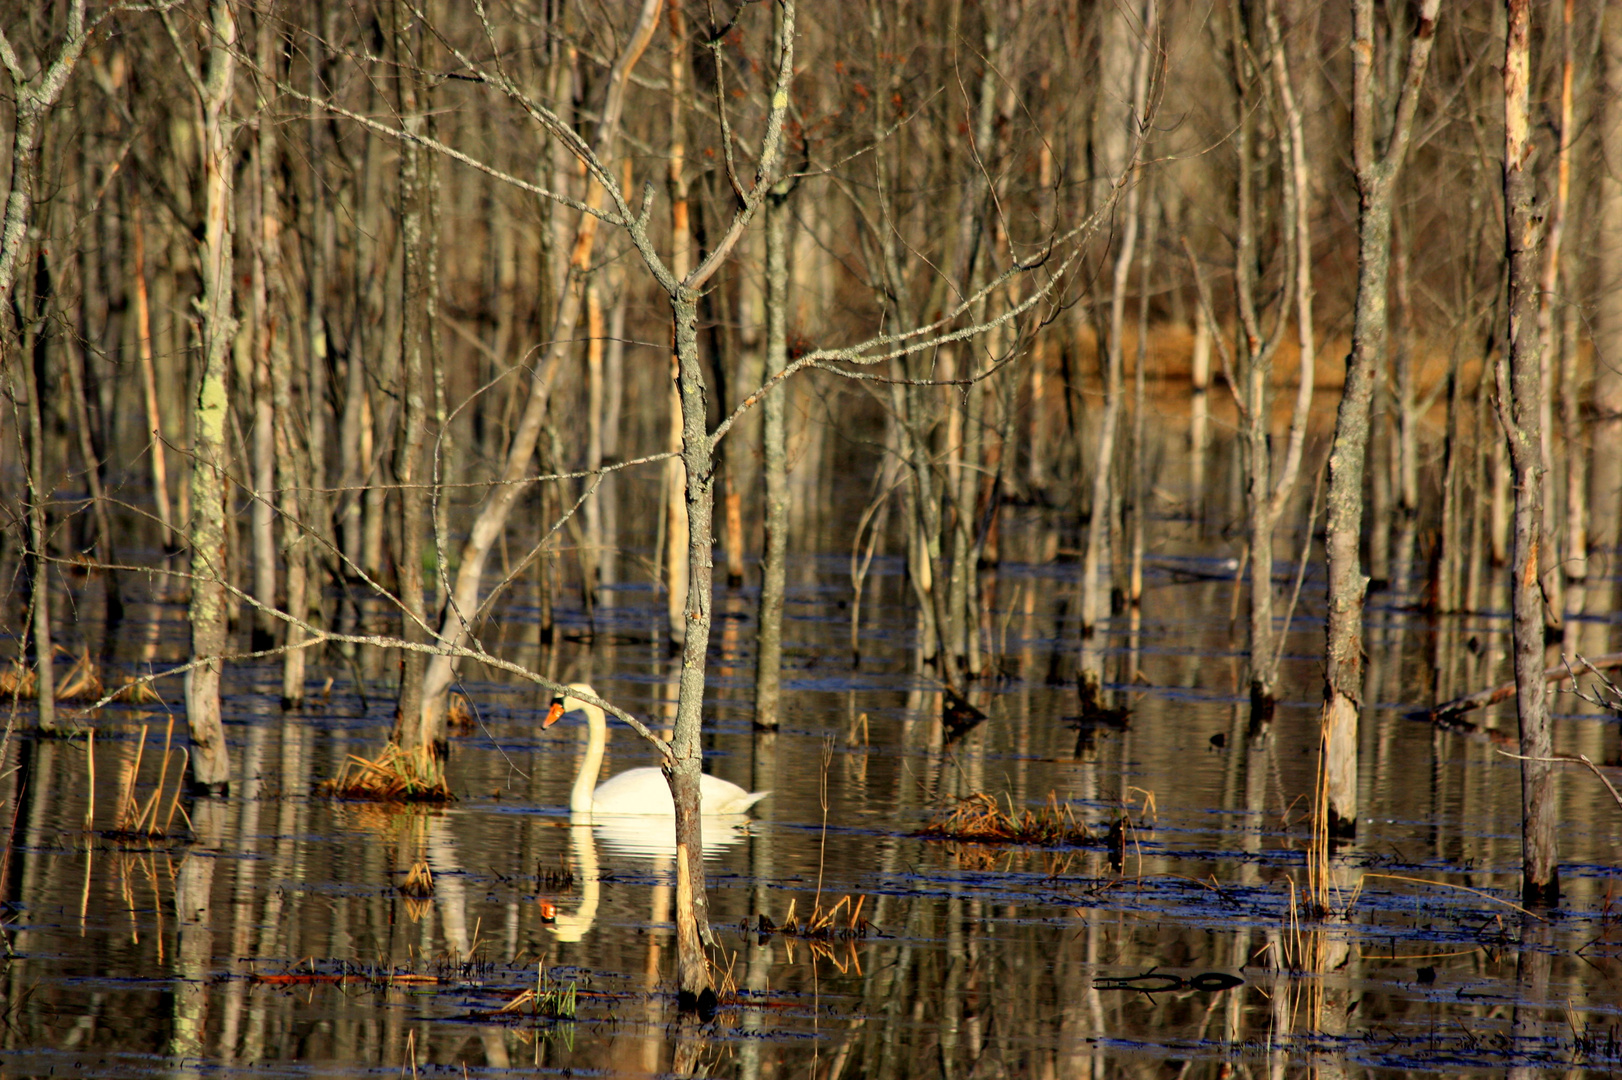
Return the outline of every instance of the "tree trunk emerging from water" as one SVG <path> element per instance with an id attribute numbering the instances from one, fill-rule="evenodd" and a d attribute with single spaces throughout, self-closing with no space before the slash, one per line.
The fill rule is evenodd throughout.
<path id="1" fill-rule="evenodd" d="M 764 485 L 764 543 L 756 657 L 755 727 L 773 730 L 779 726 L 783 615 L 786 574 L 788 495 L 785 408 L 786 388 L 779 388 L 767 396 L 763 404 L 762 438 Z M 768 195 L 764 213 L 765 273 L 765 367 L 767 377 L 777 374 L 787 362 L 786 332 L 788 271 L 787 258 L 787 193 L 781 184 Z"/>
<path id="2" fill-rule="evenodd" d="M 1542 391 L 1541 350 L 1537 318 L 1541 218 L 1535 206 L 1535 181 L 1529 169 L 1530 0 L 1507 0 L 1508 19 L 1503 77 L 1506 125 L 1504 174 L 1505 239 L 1509 276 L 1507 356 L 1501 351 L 1495 361 L 1499 418 L 1509 445 L 1515 488 L 1512 581 L 1513 645 L 1522 776 L 1523 903 L 1554 904 L 1560 895 L 1556 860 L 1552 754 L 1544 668 L 1544 607 L 1540 574 L 1543 520 Z"/>
<path id="3" fill-rule="evenodd" d="M 1086 545 L 1082 568 L 1081 641 L 1078 682 L 1084 712 L 1103 707 L 1104 644 L 1099 635 L 1099 625 L 1106 613 L 1106 589 L 1102 575 L 1118 555 L 1111 545 L 1115 450 L 1121 410 L 1124 320 L 1126 296 L 1141 220 L 1140 183 L 1133 177 L 1125 193 L 1100 360 L 1104 402 L 1094 458 Z M 1132 129 L 1142 123 L 1146 110 L 1157 4 L 1150 0 L 1136 11 L 1114 10 L 1104 16 L 1101 49 L 1105 72 L 1099 98 L 1094 173 L 1101 183 L 1112 183 L 1133 168 L 1143 153 L 1144 131 Z M 1107 189 L 1094 192 L 1095 203 L 1102 206 L 1110 196 Z M 1139 48 L 1130 48 L 1135 37 Z"/>
<path id="4" fill-rule="evenodd" d="M 1263 8 L 1264 41 L 1254 39 L 1258 28 L 1234 14 L 1235 85 L 1242 113 L 1235 135 L 1238 181 L 1235 288 L 1240 327 L 1236 363 L 1241 424 L 1240 447 L 1244 464 L 1251 547 L 1250 666 L 1251 725 L 1258 726 L 1271 720 L 1276 701 L 1280 650 L 1275 624 L 1274 553 L 1273 536 L 1298 479 L 1314 385 L 1315 351 L 1311 277 L 1310 178 L 1303 127 L 1275 5 L 1270 1 Z M 1266 303 L 1258 274 L 1268 263 L 1258 255 L 1259 229 L 1267 227 L 1258 186 L 1266 174 L 1257 155 L 1255 115 L 1265 110 L 1250 104 L 1251 93 L 1260 94 L 1259 105 L 1270 101 L 1288 136 L 1279 148 L 1281 169 L 1279 229 L 1282 233 L 1281 278 L 1294 284 L 1292 295 L 1279 294 L 1271 327 L 1263 328 Z M 1272 389 L 1276 354 L 1288 328 L 1292 300 L 1300 347 L 1300 371 L 1285 455 L 1275 480 L 1272 455 Z M 1267 55 L 1273 84 L 1269 87 L 1247 57 Z"/>
<path id="5" fill-rule="evenodd" d="M 398 537 L 397 584 L 404 641 L 425 644 L 430 636 L 424 590 L 424 531 L 429 504 L 420 474 L 427 429 L 429 382 L 429 327 L 435 301 L 429 289 L 429 247 L 437 242 L 429 226 L 430 154 L 420 142 L 407 140 L 401 148 L 399 164 L 400 234 L 402 257 L 402 309 L 399 393 L 402 404 L 402 428 L 394 462 L 394 478 L 398 486 Z M 403 650 L 394 740 L 404 749 L 424 752 L 423 762 L 437 761 L 444 756 L 444 728 L 424 706 L 426 658 L 422 651 Z M 425 132 L 427 104 L 418 54 L 422 36 L 406 3 L 395 2 L 393 44 L 398 73 L 401 128 L 417 136 Z"/>
<path id="6" fill-rule="evenodd" d="M 224 795 L 230 780 L 229 757 L 222 724 L 220 691 L 222 656 L 227 647 L 226 561 L 227 425 L 228 419 L 227 360 L 238 322 L 233 314 L 233 236 L 231 224 L 232 137 L 235 125 L 225 113 L 230 102 L 235 65 L 236 23 L 229 0 L 214 0 L 210 8 L 204 71 L 196 73 L 184 51 L 180 52 L 201 102 L 203 115 L 204 221 L 199 256 L 202 274 L 202 364 L 195 411 L 191 490 L 192 494 L 190 614 L 194 668 L 187 674 L 186 701 L 192 752 L 190 756 L 191 786 L 201 793 Z"/>
<path id="7" fill-rule="evenodd" d="M 685 623 L 677 715 L 671 743 L 672 756 L 666 770 L 675 804 L 676 828 L 676 916 L 679 992 L 684 1005 L 707 1011 L 713 1007 L 714 991 L 702 939 L 708 935 L 707 897 L 702 869 L 702 706 L 712 608 L 714 475 L 712 442 L 706 429 L 707 393 L 697 347 L 697 289 L 683 285 L 672 301 L 683 422 L 681 459 L 686 471 L 685 498 L 689 536 Z"/>
<path id="8" fill-rule="evenodd" d="M 1431 49 L 1440 0 L 1423 0 L 1410 45 L 1408 61 L 1384 155 L 1376 156 L 1376 125 L 1381 108 L 1375 100 L 1375 16 L 1373 0 L 1357 0 L 1353 8 L 1353 165 L 1359 193 L 1359 255 L 1352 344 L 1329 462 L 1327 553 L 1329 584 L 1324 707 L 1325 779 L 1331 831 L 1347 837 L 1356 831 L 1359 715 L 1362 707 L 1364 602 L 1367 583 L 1360 564 L 1365 468 L 1373 390 L 1384 361 L 1388 322 L 1392 205 L 1396 182 L 1407 151 L 1419 93 Z"/>

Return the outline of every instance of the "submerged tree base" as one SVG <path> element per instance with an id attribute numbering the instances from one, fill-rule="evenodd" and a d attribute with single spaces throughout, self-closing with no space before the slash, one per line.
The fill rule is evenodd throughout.
<path id="1" fill-rule="evenodd" d="M 454 801 L 455 796 L 444 777 L 440 761 L 428 748 L 407 751 L 391 743 L 376 760 L 352 754 L 338 776 L 320 783 L 317 788 L 319 794 L 336 798 L 388 802 L 419 802 L 442 803 Z"/>

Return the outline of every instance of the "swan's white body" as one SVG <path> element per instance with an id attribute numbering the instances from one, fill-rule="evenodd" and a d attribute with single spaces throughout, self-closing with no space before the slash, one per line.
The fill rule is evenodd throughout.
<path id="1" fill-rule="evenodd" d="M 660 769 L 652 767 L 631 768 L 597 785 L 607 737 L 606 716 L 601 708 L 575 697 L 575 693 L 598 697 L 593 688 L 586 684 L 571 684 L 567 690 L 572 691 L 553 706 L 542 726 L 548 726 L 565 713 L 578 710 L 586 715 L 588 726 L 588 745 L 571 792 L 570 809 L 575 814 L 639 815 L 674 818 L 674 804 L 668 783 Z M 701 780 L 701 812 L 705 817 L 741 815 L 771 792 L 749 792 L 736 785 L 705 773 Z"/>

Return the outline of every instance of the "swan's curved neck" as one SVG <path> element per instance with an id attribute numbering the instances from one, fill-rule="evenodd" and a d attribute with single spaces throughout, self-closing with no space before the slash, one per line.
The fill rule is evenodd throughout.
<path id="1" fill-rule="evenodd" d="M 600 772 L 606 740 L 606 720 L 603 711 L 597 706 L 576 700 L 573 704 L 586 714 L 588 725 L 588 745 L 571 792 L 570 805 L 571 813 L 590 813 L 594 806 L 593 795 Z"/>

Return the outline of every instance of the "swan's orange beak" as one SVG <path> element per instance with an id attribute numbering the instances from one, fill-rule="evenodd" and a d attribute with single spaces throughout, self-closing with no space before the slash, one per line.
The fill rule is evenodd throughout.
<path id="1" fill-rule="evenodd" d="M 553 700 L 548 711 L 543 719 L 541 726 L 543 730 L 550 727 L 560 719 L 564 715 L 563 700 L 560 698 Z"/>

